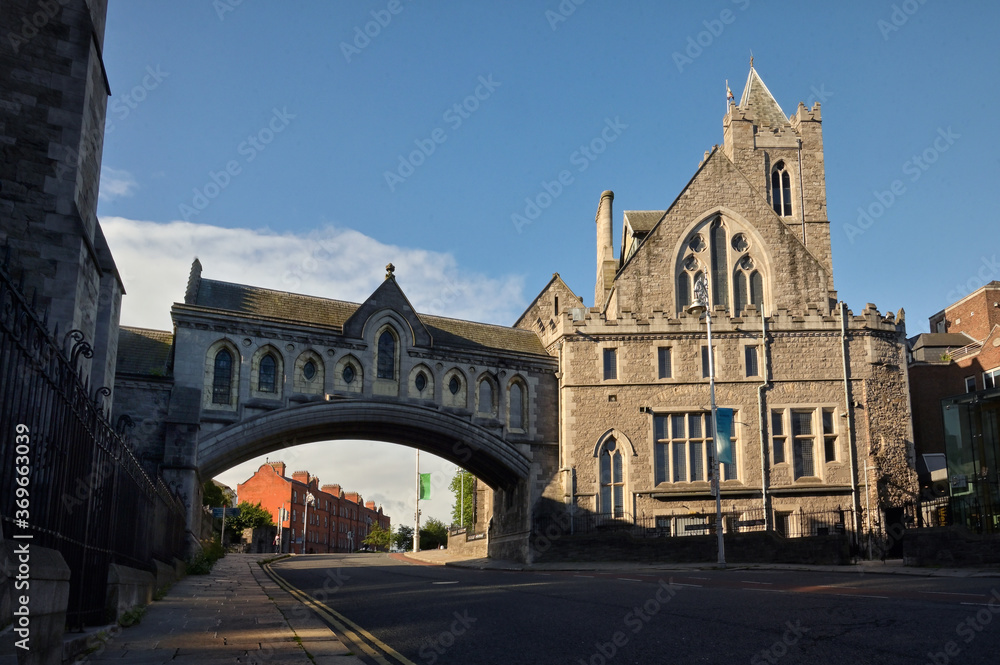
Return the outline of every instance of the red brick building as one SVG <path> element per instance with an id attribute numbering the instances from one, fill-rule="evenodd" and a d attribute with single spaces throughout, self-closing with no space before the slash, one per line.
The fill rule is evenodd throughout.
<path id="1" fill-rule="evenodd" d="M 372 501 L 365 502 L 357 492 L 344 492 L 338 484 L 320 486 L 319 479 L 305 471 L 295 471 L 290 478 L 285 476 L 286 466 L 282 461 L 264 463 L 246 482 L 236 486 L 239 502 L 259 503 L 271 513 L 273 522 L 280 525 L 283 552 L 306 553 L 352 552 L 358 549 L 374 524 L 386 530 L 391 529 L 390 518 Z M 305 502 L 308 494 L 313 496 L 307 511 Z"/>
<path id="2" fill-rule="evenodd" d="M 992 281 L 931 317 L 929 333 L 918 335 L 910 340 L 909 374 L 915 446 L 919 458 L 918 469 L 934 455 L 946 454 L 947 461 L 946 475 L 942 469 L 934 493 L 962 498 L 967 504 L 970 524 L 978 529 L 995 530 L 1000 526 L 1000 480 L 997 468 L 1000 461 L 1000 336 L 1000 281 Z M 929 489 L 932 469 L 927 468 L 921 480 L 922 486 Z"/>

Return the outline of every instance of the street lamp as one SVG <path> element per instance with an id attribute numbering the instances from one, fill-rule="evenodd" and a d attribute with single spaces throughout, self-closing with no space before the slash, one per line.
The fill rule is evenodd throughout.
<path id="1" fill-rule="evenodd" d="M 306 548 L 308 540 L 307 533 L 308 535 L 308 510 L 309 504 L 315 500 L 314 495 L 307 491 L 304 501 L 305 501 L 304 521 L 303 538 L 303 542 L 301 550 L 302 555 L 306 553 Z"/>
<path id="2" fill-rule="evenodd" d="M 714 354 L 712 345 L 710 303 L 708 291 L 708 283 L 705 275 L 700 275 L 694 286 L 695 303 L 689 306 L 687 311 L 700 317 L 703 312 L 706 316 L 710 391 L 711 417 L 714 448 L 712 464 L 713 480 L 713 489 L 716 500 L 716 527 L 718 546 L 718 562 L 722 567 L 726 565 L 721 503 L 721 481 L 717 435 L 717 411 L 715 391 L 714 360 Z"/>

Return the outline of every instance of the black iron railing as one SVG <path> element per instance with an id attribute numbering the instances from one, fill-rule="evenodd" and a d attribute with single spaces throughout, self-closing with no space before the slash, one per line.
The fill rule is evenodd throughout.
<path id="1" fill-rule="evenodd" d="M 128 419 L 122 419 L 117 428 L 110 424 L 104 401 L 110 392 L 104 387 L 92 390 L 80 370 L 81 359 L 94 355 L 82 332 L 73 330 L 56 340 L 12 278 L 6 256 L 0 265 L 0 519 L 5 537 L 60 551 L 71 572 L 67 625 L 73 628 L 106 622 L 105 605 L 109 566 L 114 563 L 155 572 L 153 558 L 168 562 L 183 553 L 185 526 L 183 506 L 160 479 L 146 473 L 127 441 Z M 18 483 L 26 489 L 17 495 Z"/>

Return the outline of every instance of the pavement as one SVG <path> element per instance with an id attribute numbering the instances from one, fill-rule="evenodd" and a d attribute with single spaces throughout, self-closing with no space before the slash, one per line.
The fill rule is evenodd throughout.
<path id="1" fill-rule="evenodd" d="M 263 571 L 258 562 L 273 555 L 229 554 L 217 562 L 208 575 L 191 575 L 173 585 L 166 596 L 148 606 L 139 624 L 127 628 L 109 627 L 90 636 L 92 653 L 77 658 L 74 663 L 109 663 L 135 665 L 174 664 L 209 665 L 232 663 L 248 665 L 361 665 L 362 661 L 355 657 L 332 630 L 301 602 L 285 591 Z"/>
<path id="2" fill-rule="evenodd" d="M 66 662 L 142 665 L 174 664 L 211 665 L 226 663 L 282 665 L 360 665 L 362 661 L 355 657 L 331 628 L 318 617 L 314 611 L 271 579 L 258 563 L 273 555 L 229 554 L 217 562 L 209 575 L 191 575 L 177 582 L 164 598 L 150 604 L 138 624 L 127 628 L 109 626 L 81 635 L 67 634 L 66 651 L 80 652 L 84 641 L 90 652 Z M 396 555 L 392 557 L 421 565 L 442 565 L 491 570 L 578 571 L 685 571 L 719 569 L 718 564 L 699 564 L 615 562 L 569 562 L 526 564 L 483 558 L 468 558 L 443 549 Z M 906 567 L 899 561 L 867 562 L 846 566 L 823 566 L 776 564 L 728 564 L 731 570 L 797 570 L 952 577 L 1000 577 L 1000 568 L 955 569 Z M 7 663 L 6 655 L 0 654 L 0 663 Z"/>

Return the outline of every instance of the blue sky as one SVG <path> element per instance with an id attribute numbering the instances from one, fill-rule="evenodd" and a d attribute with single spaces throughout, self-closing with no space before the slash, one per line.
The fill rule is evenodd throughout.
<path id="1" fill-rule="evenodd" d="M 419 310 L 510 325 L 555 271 L 590 304 L 595 272 L 595 212 L 601 191 L 614 190 L 616 246 L 623 210 L 666 209 L 694 173 L 704 151 L 721 142 L 726 80 L 739 98 L 753 50 L 757 70 L 787 115 L 802 101 L 822 103 L 828 201 L 836 289 L 856 313 L 871 301 L 883 311 L 905 308 L 909 335 L 927 330 L 927 317 L 990 279 L 1000 279 L 996 218 L 986 203 L 996 190 L 1000 166 L 993 141 L 1000 53 L 995 46 L 1000 4 L 983 2 L 860 2 L 788 4 L 753 0 L 672 3 L 653 1 L 430 2 L 418 0 L 347 2 L 180 1 L 110 0 L 104 56 L 111 85 L 100 212 L 128 291 L 122 313 L 125 324 L 167 329 L 170 303 L 181 298 L 193 254 L 202 258 L 205 276 L 349 300 L 363 300 L 377 285 L 389 260 L 396 264 L 398 281 Z M 514 224 L 512 215 L 526 216 L 526 198 L 548 204 L 530 224 Z M 551 184 L 564 170 L 572 176 L 558 188 Z"/>

